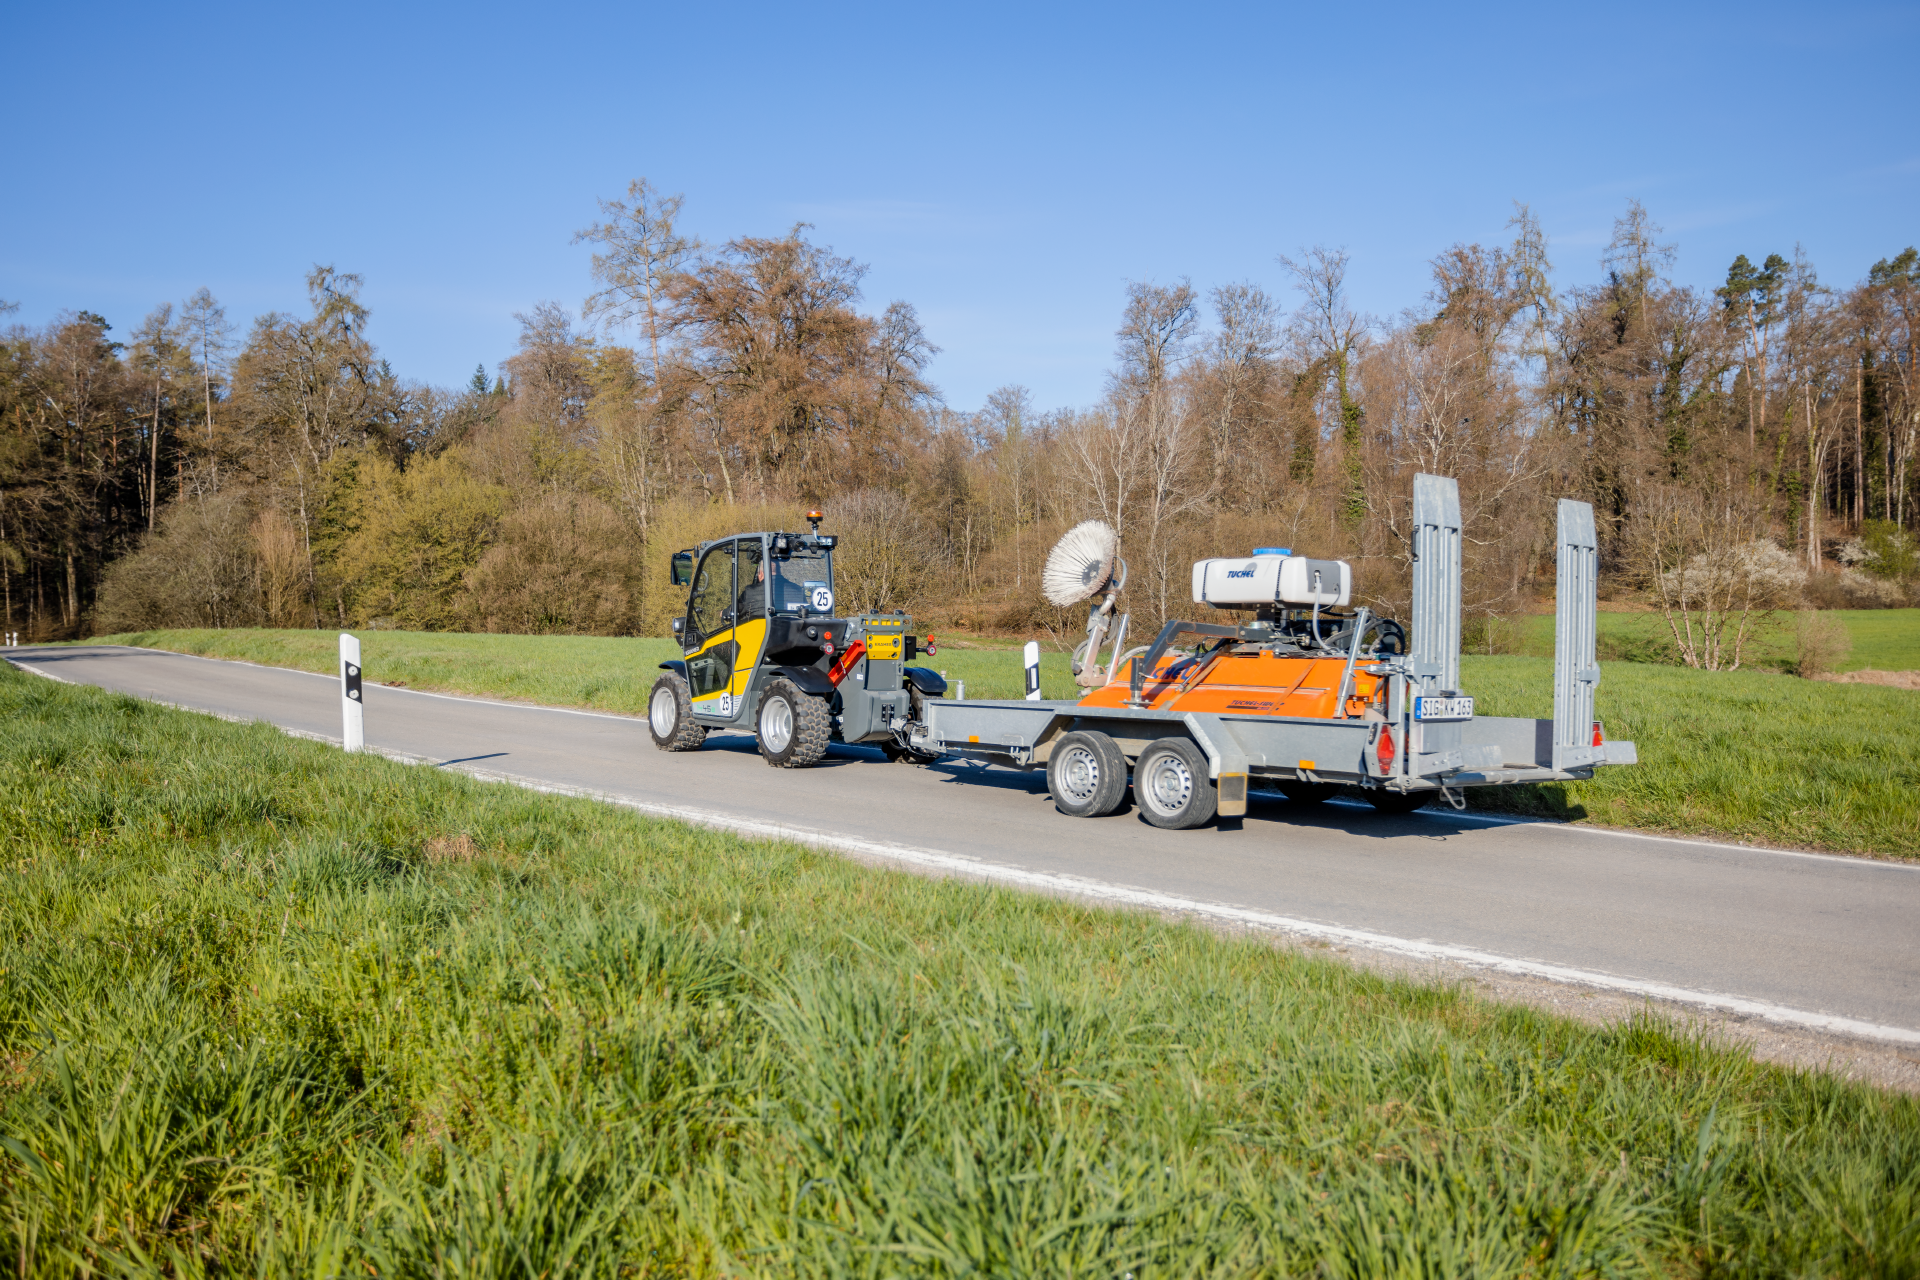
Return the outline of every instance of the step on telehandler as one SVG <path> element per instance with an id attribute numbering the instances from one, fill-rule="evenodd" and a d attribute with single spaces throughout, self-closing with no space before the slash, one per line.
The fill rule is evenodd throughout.
<path id="1" fill-rule="evenodd" d="M 1074 817 L 1101 817 L 1123 809 L 1130 789 L 1146 822 L 1179 830 L 1246 813 L 1249 784 L 1259 780 L 1297 801 L 1319 802 L 1350 786 L 1385 813 L 1407 813 L 1439 797 L 1462 809 L 1464 788 L 1587 778 L 1604 765 L 1638 763 L 1632 742 L 1608 741 L 1594 716 L 1597 543 L 1591 506 L 1566 499 L 1559 502 L 1554 717 L 1548 720 L 1480 716 L 1460 685 L 1461 521 L 1456 481 L 1423 473 L 1414 480 L 1412 613 L 1409 627 L 1352 606 L 1351 566 L 1270 547 L 1193 565 L 1193 600 L 1211 610 L 1208 621 L 1169 620 L 1149 645 L 1125 649 L 1128 615 L 1113 616 L 1127 575 L 1113 530 L 1093 521 L 1072 530 L 1050 556 L 1043 584 L 1056 605 L 1099 597 L 1071 666 L 1086 694 L 1073 701 L 950 701 L 936 673 L 903 665 L 915 655 L 904 615 L 814 619 L 831 611 L 830 538 L 813 535 L 753 534 L 701 547 L 702 579 L 688 551 L 675 557 L 675 582 L 693 581 L 688 612 L 675 626 L 688 655 L 655 684 L 650 716 L 655 743 L 673 751 L 698 746 L 708 727 L 757 727 L 762 752 L 776 765 L 812 764 L 831 740 L 876 742 L 892 759 L 972 758 L 1023 770 L 1044 768 L 1057 809 Z M 740 583 L 783 582 L 771 600 L 800 602 L 796 611 L 741 594 Z"/>

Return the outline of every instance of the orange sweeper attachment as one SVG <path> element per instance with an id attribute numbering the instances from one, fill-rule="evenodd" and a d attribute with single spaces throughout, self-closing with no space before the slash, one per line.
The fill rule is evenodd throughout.
<path id="1" fill-rule="evenodd" d="M 960 754 L 1025 769 L 1045 767 L 1056 806 L 1074 817 L 1099 817 L 1121 810 L 1130 789 L 1146 822 L 1180 829 L 1246 813 L 1248 792 L 1258 783 L 1298 800 L 1325 800 L 1345 788 L 1385 812 L 1404 813 L 1437 798 L 1462 807 L 1464 788 L 1586 778 L 1598 767 L 1636 763 L 1633 743 L 1607 740 L 1594 714 L 1597 544 L 1591 507 L 1569 499 L 1559 502 L 1554 717 L 1549 720 L 1478 716 L 1474 698 L 1460 687 L 1461 525 L 1457 486 L 1451 478 L 1420 474 L 1413 483 L 1411 612 L 1407 626 L 1354 605 L 1351 566 L 1274 546 L 1198 562 L 1191 568 L 1195 618 L 1168 621 L 1149 645 L 1127 648 L 1128 616 L 1115 611 L 1127 574 L 1113 529 L 1095 520 L 1076 527 L 1056 547 L 1043 572 L 1042 588 L 1057 607 L 1093 600 L 1085 637 L 1069 664 L 1083 695 L 1072 701 L 976 702 L 932 698 L 901 731 L 905 746 L 922 755 Z"/>

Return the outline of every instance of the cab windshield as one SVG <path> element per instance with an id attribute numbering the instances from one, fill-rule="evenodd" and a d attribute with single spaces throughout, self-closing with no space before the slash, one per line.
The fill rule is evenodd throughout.
<path id="1" fill-rule="evenodd" d="M 788 553 L 775 553 L 771 561 L 772 613 L 797 614 L 804 608 L 819 613 L 810 602 L 812 588 L 823 586 L 831 589 L 832 581 L 830 553 L 828 549 L 790 542 Z"/>

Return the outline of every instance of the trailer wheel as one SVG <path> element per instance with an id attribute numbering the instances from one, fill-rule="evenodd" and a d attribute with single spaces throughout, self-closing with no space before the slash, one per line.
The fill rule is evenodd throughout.
<path id="1" fill-rule="evenodd" d="M 1134 791 L 1143 816 L 1152 825 L 1168 829 L 1188 829 L 1202 826 L 1216 816 L 1218 801 L 1217 788 L 1210 778 L 1207 759 L 1190 739 L 1168 737 L 1153 742 L 1142 752 L 1134 769 Z"/>
<path id="2" fill-rule="evenodd" d="M 821 700 L 805 694 L 786 679 L 776 679 L 766 689 L 756 715 L 756 738 L 761 753 L 770 766 L 778 768 L 808 767 L 818 762 L 826 753 L 830 730 L 829 716 L 825 704 Z"/>
<path id="3" fill-rule="evenodd" d="M 1367 800 L 1381 813 L 1396 815 L 1411 813 L 1425 806 L 1435 793 L 1427 791 L 1400 792 L 1381 789 L 1370 789 L 1365 792 Z"/>
<path id="4" fill-rule="evenodd" d="M 650 694 L 648 720 L 651 737 L 656 747 L 664 751 L 677 752 L 695 750 L 702 746 L 707 735 L 707 728 L 693 721 L 690 693 L 687 683 L 679 675 L 670 673 L 657 678 Z"/>
<path id="5" fill-rule="evenodd" d="M 1077 731 L 1066 734 L 1055 743 L 1048 760 L 1047 772 L 1048 788 L 1060 812 L 1075 817 L 1104 817 L 1116 812 L 1125 802 L 1127 783 L 1127 761 L 1120 747 L 1109 735 L 1095 731 Z"/>
<path id="6" fill-rule="evenodd" d="M 1276 788 L 1291 801 L 1300 804 L 1319 804 L 1331 799 L 1340 789 L 1338 783 L 1312 782 L 1293 779 L 1275 782 Z"/>

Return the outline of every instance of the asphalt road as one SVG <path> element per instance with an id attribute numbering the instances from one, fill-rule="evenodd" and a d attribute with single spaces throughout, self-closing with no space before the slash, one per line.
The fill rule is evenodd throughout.
<path id="1" fill-rule="evenodd" d="M 367 684 L 364 721 L 369 746 L 566 788 L 587 789 L 631 800 L 958 856 L 1039 885 L 1059 876 L 1117 889 L 1109 896 L 1155 906 L 1169 896 L 1393 939 L 1606 976 L 1617 988 L 1668 987 L 1873 1026 L 1899 1040 L 1920 1041 L 1920 867 L 1598 831 L 1547 823 L 1492 823 L 1439 812 L 1387 818 L 1361 806 L 1303 806 L 1258 797 L 1240 829 L 1165 832 L 1129 812 L 1101 820 L 1074 820 L 1054 811 L 1042 776 L 958 762 L 923 768 L 885 764 L 877 752 L 837 747 L 821 766 L 799 772 L 767 768 L 747 736 L 712 736 L 702 751 L 672 756 L 654 749 L 641 719 L 428 694 Z M 338 681 L 305 673 L 128 648 L 86 646 L 6 650 L 11 661 L 69 681 L 339 739 Z"/>

